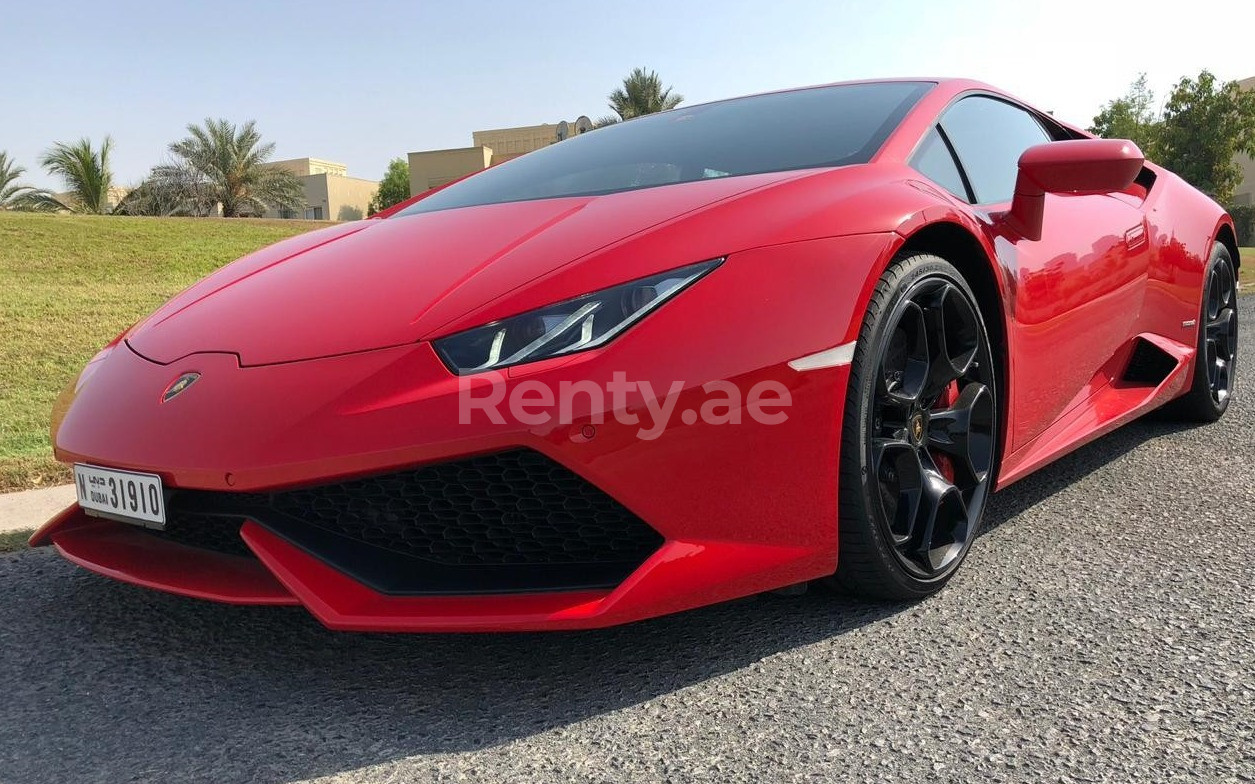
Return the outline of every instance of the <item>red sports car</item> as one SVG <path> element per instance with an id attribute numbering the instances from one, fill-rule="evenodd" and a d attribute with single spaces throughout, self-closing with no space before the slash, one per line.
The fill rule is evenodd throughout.
<path id="1" fill-rule="evenodd" d="M 301 605 L 333 629 L 420 631 L 563 629 L 619 624 L 825 577 L 860 596 L 900 600 L 930 595 L 952 578 L 976 536 L 989 493 L 1161 405 L 1187 420 L 1216 421 L 1227 409 L 1234 379 L 1237 249 L 1232 221 L 1218 205 L 1124 141 L 1096 139 L 979 82 L 923 79 L 842 83 L 683 107 L 586 133 L 421 195 L 376 220 L 347 223 L 281 242 L 231 264 L 180 294 L 100 351 L 61 400 L 53 427 L 57 457 L 73 465 L 80 499 L 32 537 L 86 568 L 133 584 L 235 604 Z"/>

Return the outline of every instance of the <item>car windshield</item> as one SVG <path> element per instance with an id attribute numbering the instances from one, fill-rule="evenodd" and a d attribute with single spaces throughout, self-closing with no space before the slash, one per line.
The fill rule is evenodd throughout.
<path id="1" fill-rule="evenodd" d="M 870 159 L 905 115 L 934 83 L 927 82 L 880 82 L 819 87 L 720 101 L 646 116 L 585 133 L 493 167 L 417 202 L 397 215 L 406 215 L 471 206 L 560 197 L 597 195 L 713 178 L 864 163 Z"/>

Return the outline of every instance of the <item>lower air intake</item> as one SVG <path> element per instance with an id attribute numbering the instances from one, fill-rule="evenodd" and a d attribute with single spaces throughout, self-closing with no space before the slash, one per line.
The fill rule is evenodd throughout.
<path id="1" fill-rule="evenodd" d="M 662 544 L 662 537 L 626 508 L 586 480 L 535 451 L 517 450 L 333 484 L 266 494 L 216 493 L 184 490 L 172 500 L 172 507 L 189 514 L 247 516 L 322 560 L 381 592 L 404 595 L 492 593 L 607 588 L 618 584 Z"/>
<path id="2" fill-rule="evenodd" d="M 253 558 L 253 553 L 238 534 L 246 518 L 236 515 L 216 515 L 204 514 L 180 508 L 168 509 L 166 527 L 160 531 L 148 528 L 138 529 L 144 532 L 174 543 L 224 554 Z"/>

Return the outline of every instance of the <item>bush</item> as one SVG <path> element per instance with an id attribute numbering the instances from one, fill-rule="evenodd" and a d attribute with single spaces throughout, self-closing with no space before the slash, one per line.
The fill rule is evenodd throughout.
<path id="1" fill-rule="evenodd" d="M 1255 246 L 1255 204 L 1231 205 L 1228 210 L 1235 223 L 1238 243 L 1241 247 Z"/>

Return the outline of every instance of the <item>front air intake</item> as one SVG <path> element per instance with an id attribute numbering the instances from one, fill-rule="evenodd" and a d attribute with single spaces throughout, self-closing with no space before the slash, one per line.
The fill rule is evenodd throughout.
<path id="1" fill-rule="evenodd" d="M 337 569 L 383 593 L 405 595 L 497 593 L 615 587 L 663 543 L 662 537 L 643 521 L 597 487 L 552 460 L 530 450 L 515 450 L 333 484 L 265 494 L 180 491 L 171 501 L 172 516 L 189 519 L 250 518 Z"/>

